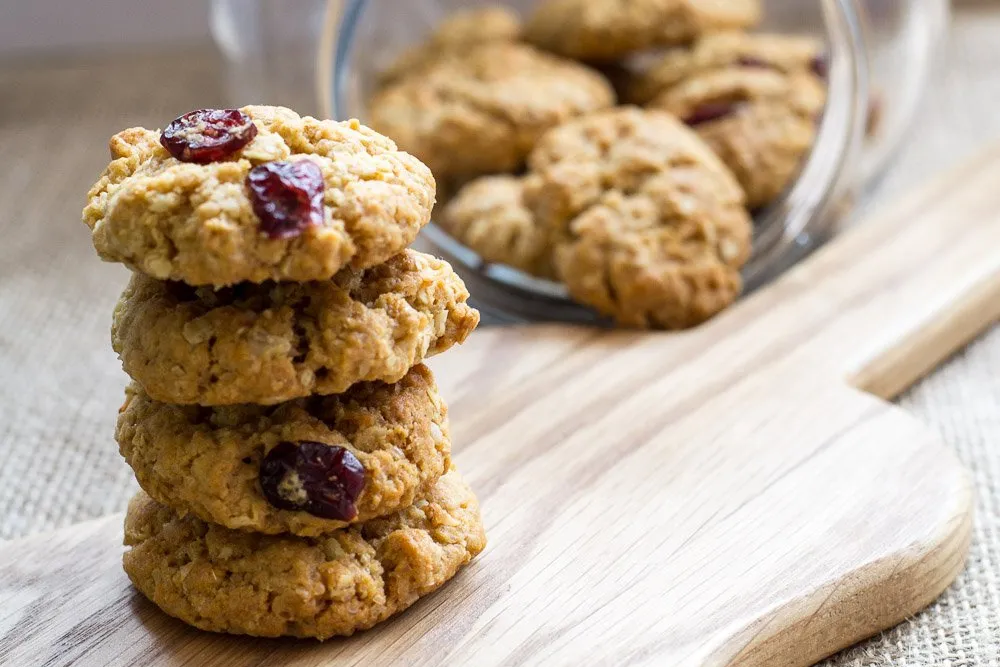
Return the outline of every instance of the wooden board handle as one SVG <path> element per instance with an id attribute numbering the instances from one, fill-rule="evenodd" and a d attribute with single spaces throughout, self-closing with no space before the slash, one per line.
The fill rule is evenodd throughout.
<path id="1" fill-rule="evenodd" d="M 718 352 L 735 360 L 758 354 L 768 345 L 774 354 L 788 354 L 791 363 L 807 365 L 818 373 L 831 373 L 885 399 L 894 397 L 1000 317 L 1000 147 L 995 147 L 959 170 L 923 188 L 847 232 L 763 291 L 757 293 L 704 327 L 724 331 L 741 331 Z"/>

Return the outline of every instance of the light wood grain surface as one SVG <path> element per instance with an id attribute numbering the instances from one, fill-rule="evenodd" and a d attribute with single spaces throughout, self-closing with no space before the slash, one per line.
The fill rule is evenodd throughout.
<path id="1" fill-rule="evenodd" d="M 534 665 L 538 664 L 807 665 L 901 620 L 930 603 L 961 570 L 970 540 L 972 493 L 968 476 L 950 451 L 906 413 L 861 389 L 874 389 L 888 399 L 1000 315 L 1000 253 L 1000 147 L 837 239 L 807 262 L 702 328 L 679 335 L 531 328 L 492 331 L 434 363 L 451 404 L 458 462 L 481 498 L 491 543 L 487 551 L 449 585 L 399 618 L 353 638 L 324 645 L 219 637 L 184 628 L 135 597 L 117 566 L 118 522 L 107 520 L 0 550 L 0 590 L 14 601 L 0 609 L 0 658 L 14 663 L 42 656 L 58 664 L 68 657 L 108 665 L 232 665 L 276 661 L 286 664 L 417 664 Z"/>

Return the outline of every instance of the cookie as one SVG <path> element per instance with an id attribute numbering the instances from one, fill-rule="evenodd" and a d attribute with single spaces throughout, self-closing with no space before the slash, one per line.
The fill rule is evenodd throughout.
<path id="1" fill-rule="evenodd" d="M 704 36 L 689 47 L 671 49 L 644 72 L 633 75 L 625 89 L 624 97 L 628 102 L 645 105 L 658 95 L 692 76 L 720 69 L 760 68 L 788 74 L 810 71 L 821 71 L 825 65 L 824 46 L 822 42 L 812 37 L 729 31 Z"/>
<path id="2" fill-rule="evenodd" d="M 686 43 L 702 34 L 715 31 L 744 28 L 754 25 L 761 19 L 761 9 L 759 0 L 610 0 L 543 0 L 525 24 L 525 39 L 541 48 L 565 56 L 586 61 L 602 62 L 618 60 L 632 54 L 652 48 Z"/>
<path id="3" fill-rule="evenodd" d="M 461 57 L 464 52 L 480 44 L 491 42 L 515 42 L 520 38 L 521 23 L 517 14 L 507 7 L 493 6 L 456 11 L 441 21 L 427 41 L 403 52 L 379 76 L 380 85 L 384 86 L 420 71 L 440 59 L 451 56 Z"/>
<path id="4" fill-rule="evenodd" d="M 302 117 L 281 107 L 249 106 L 241 110 L 256 128 L 252 141 L 227 156 L 205 163 L 178 160 L 160 142 L 161 132 L 139 128 L 127 129 L 110 139 L 112 161 L 91 191 L 82 219 L 91 229 L 94 246 L 103 259 L 121 263 L 157 279 L 182 281 L 189 284 L 223 286 L 242 282 L 327 280 L 345 267 L 360 269 L 377 265 L 403 250 L 428 221 L 434 202 L 435 182 L 429 170 L 415 158 L 399 150 L 393 142 L 355 121 L 338 122 Z M 300 229 L 272 229 L 270 218 L 261 217 L 261 208 L 288 206 L 292 198 L 278 194 L 272 203 L 254 188 L 280 187 L 278 180 L 302 182 L 301 173 L 268 173 L 282 166 L 296 165 L 315 179 L 316 192 L 309 191 L 310 216 Z"/>
<path id="5" fill-rule="evenodd" d="M 203 630 L 268 637 L 285 636 L 327 638 L 366 629 L 409 607 L 419 598 L 439 588 L 485 547 L 485 537 L 476 497 L 457 472 L 449 472 L 417 503 L 395 514 L 314 538 L 259 535 L 206 523 L 193 516 L 182 517 L 141 492 L 132 499 L 126 514 L 124 568 L 135 587 L 166 613 Z"/>
<path id="6" fill-rule="evenodd" d="M 778 197 L 793 180 L 803 159 L 815 141 L 818 121 L 825 103 L 825 87 L 820 79 L 806 69 L 786 73 L 769 68 L 736 65 L 692 75 L 659 94 L 648 106 L 671 112 L 693 127 L 734 174 L 746 193 L 747 206 L 753 209 L 766 205 Z"/>
<path id="7" fill-rule="evenodd" d="M 464 341 L 479 322 L 479 313 L 467 304 L 466 286 L 446 261 L 408 249 L 383 264 L 364 270 L 345 269 L 329 280 L 304 283 L 243 283 L 219 290 L 154 280 L 142 274 L 134 274 L 114 312 L 112 342 L 125 370 L 155 400 L 179 404 L 222 405 L 244 403 L 272 404 L 304 396 L 341 393 L 357 382 L 377 380 L 391 382 L 401 379 L 414 364 Z"/>
<path id="8" fill-rule="evenodd" d="M 464 186 L 444 209 L 438 219 L 441 226 L 459 241 L 477 253 L 484 262 L 504 264 L 543 278 L 554 278 L 551 242 L 545 228 L 539 225 L 523 200 L 524 178 L 505 175 L 481 177 Z"/>
<path id="9" fill-rule="evenodd" d="M 311 537 L 406 508 L 450 468 L 450 446 L 446 410 L 429 369 L 419 364 L 395 384 L 362 383 L 339 395 L 299 399 L 271 407 L 248 404 L 213 408 L 174 405 L 155 401 L 133 383 L 119 414 L 116 436 L 121 451 L 143 489 L 156 500 L 182 513 L 230 528 L 273 534 L 288 532 Z M 292 483 L 306 494 L 292 502 L 286 487 Z"/>
<path id="10" fill-rule="evenodd" d="M 543 53 L 523 44 L 494 43 L 480 46 L 463 53 L 460 58 L 446 59 L 426 68 L 417 76 L 406 78 L 376 94 L 370 104 L 371 126 L 395 138 L 400 147 L 426 162 L 440 181 L 465 180 L 483 174 L 517 171 L 538 138 L 548 129 L 576 116 L 612 105 L 615 99 L 609 84 L 596 72 L 582 65 Z"/>
<path id="11" fill-rule="evenodd" d="M 730 172 L 691 130 L 667 112 L 622 107 L 571 121 L 545 134 L 530 156 L 529 167 L 538 177 L 525 191 L 525 202 L 553 236 L 556 272 L 572 297 L 627 327 L 682 329 L 703 322 L 733 302 L 741 290 L 740 270 L 751 250 L 751 221 L 743 205 L 743 193 Z"/>

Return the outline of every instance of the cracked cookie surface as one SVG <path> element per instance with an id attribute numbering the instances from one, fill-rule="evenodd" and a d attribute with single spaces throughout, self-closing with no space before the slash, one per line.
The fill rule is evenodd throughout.
<path id="1" fill-rule="evenodd" d="M 465 52 L 460 58 L 446 59 L 377 93 L 370 102 L 370 116 L 373 127 L 392 136 L 402 149 L 409 151 L 425 162 L 440 180 L 466 179 L 482 174 L 517 171 L 542 132 L 568 119 L 591 111 L 608 107 L 614 103 L 614 94 L 606 80 L 598 73 L 580 64 L 544 53 L 524 44 L 484 44 Z"/>
<path id="2" fill-rule="evenodd" d="M 110 139 L 112 161 L 90 192 L 82 218 L 91 229 L 94 246 L 103 260 L 120 262 L 156 279 L 181 281 L 194 285 L 228 285 L 243 281 L 289 280 L 293 281 L 326 280 L 345 267 L 366 268 L 383 262 L 409 245 L 429 219 L 434 202 L 435 184 L 429 169 L 417 159 L 403 152 L 389 139 L 355 122 L 320 121 L 280 107 L 249 106 L 242 109 L 259 129 L 254 140 L 228 158 L 206 164 L 182 162 L 171 156 L 159 143 L 159 132 L 140 128 L 127 129 Z M 246 186 L 247 174 L 258 164 L 291 159 L 312 160 L 321 170 L 324 182 L 323 222 L 291 238 L 271 238 L 263 232 Z"/>
<path id="3" fill-rule="evenodd" d="M 409 607 L 421 597 L 439 588 L 485 547 L 486 540 L 475 495 L 456 471 L 448 472 L 415 504 L 397 513 L 314 538 L 253 534 L 208 524 L 192 516 L 181 517 L 141 492 L 132 499 L 126 515 L 124 569 L 139 591 L 167 613 L 203 630 L 270 637 L 281 636 L 327 638 L 366 629 Z"/>
<path id="4" fill-rule="evenodd" d="M 527 203 L 553 236 L 556 270 L 572 297 L 625 326 L 645 328 L 685 328 L 703 322 L 733 302 L 741 290 L 740 270 L 751 250 L 752 223 L 743 205 L 743 193 L 730 172 L 693 132 L 668 113 L 623 106 L 572 121 L 546 134 L 529 157 L 529 170 L 539 178 L 524 192 Z"/>
<path id="5" fill-rule="evenodd" d="M 668 53 L 662 64 L 637 84 L 635 96 L 640 99 L 662 86 L 647 106 L 669 111 L 689 123 L 737 177 L 747 196 L 747 205 L 752 209 L 766 205 L 778 197 L 794 179 L 804 157 L 815 142 L 818 120 L 825 106 L 825 84 L 811 69 L 822 52 L 820 42 L 806 38 L 771 35 L 717 35 L 701 41 L 688 52 Z"/>
<path id="6" fill-rule="evenodd" d="M 379 75 L 379 83 L 383 86 L 422 70 L 433 63 L 450 56 L 462 56 L 464 51 L 489 42 L 515 42 L 520 38 L 521 24 L 518 15 L 509 8 L 497 6 L 456 11 L 444 18 L 425 42 L 404 51 Z"/>
<path id="7" fill-rule="evenodd" d="M 341 393 L 357 382 L 379 380 L 391 383 L 403 377 L 414 364 L 464 341 L 478 323 L 480 314 L 466 303 L 469 295 L 463 282 L 446 261 L 408 249 L 381 265 L 360 271 L 345 269 L 329 280 L 304 283 L 244 283 L 219 290 L 154 280 L 141 274 L 134 274 L 115 310 L 111 340 L 125 370 L 153 398 L 167 403 L 213 405 L 248 403 L 272 404 L 312 394 Z"/>
<path id="8" fill-rule="evenodd" d="M 552 248 L 548 233 L 536 220 L 534 215 L 524 203 L 523 196 L 526 179 L 531 180 L 533 176 L 522 177 L 498 175 L 482 177 L 467 184 L 453 197 L 440 215 L 440 225 L 454 237 L 479 255 L 485 262 L 504 264 L 543 278 L 553 278 L 555 274 L 552 264 Z"/>
<path id="9" fill-rule="evenodd" d="M 586 61 L 614 61 L 643 50 L 685 43 L 707 32 L 750 27 L 760 20 L 761 8 L 758 0 L 543 0 L 525 23 L 525 36 L 528 41 L 555 53 Z"/>
<path id="10" fill-rule="evenodd" d="M 428 367 L 418 364 L 397 383 L 363 383 L 334 396 L 304 398 L 269 407 L 248 404 L 213 408 L 173 405 L 153 400 L 135 384 L 129 388 L 117 422 L 116 437 L 121 451 L 143 489 L 153 498 L 177 511 L 230 528 L 269 534 L 286 533 L 314 536 L 395 512 L 410 505 L 450 469 L 450 441 L 447 422 L 447 410 Z M 282 442 L 308 442 L 343 448 L 352 453 L 364 468 L 365 484 L 355 503 L 357 514 L 350 522 L 326 518 L 303 511 L 281 509 L 271 504 L 262 490 L 261 465 L 268 453 Z"/>

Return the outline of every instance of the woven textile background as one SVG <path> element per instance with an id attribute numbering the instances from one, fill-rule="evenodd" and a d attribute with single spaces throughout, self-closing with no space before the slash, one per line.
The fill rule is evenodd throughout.
<path id="1" fill-rule="evenodd" d="M 122 510 L 135 486 L 111 436 L 125 380 L 109 344 L 110 312 L 127 276 L 122 268 L 97 262 L 79 216 L 86 190 L 107 161 L 106 138 L 126 125 L 158 126 L 190 108 L 224 104 L 224 81 L 218 61 L 211 52 L 113 61 L 105 59 L 65 66 L 55 63 L 24 63 L 0 67 L 0 272 L 0 539 L 22 536 Z M 899 400 L 901 404 L 940 432 L 974 474 L 978 497 L 974 540 L 967 569 L 936 604 L 907 623 L 828 661 L 825 667 L 910 666 L 1000 666 L 1000 330 L 994 329 Z M 1000 31 L 1000 8 L 984 8 L 959 14 L 947 64 L 948 74 L 930 97 L 920 127 L 875 197 L 881 201 L 975 151 L 985 136 L 1000 137 L 1000 57 L 993 56 Z"/>

